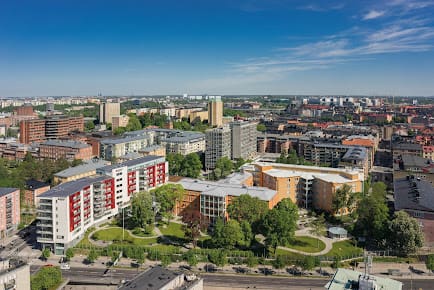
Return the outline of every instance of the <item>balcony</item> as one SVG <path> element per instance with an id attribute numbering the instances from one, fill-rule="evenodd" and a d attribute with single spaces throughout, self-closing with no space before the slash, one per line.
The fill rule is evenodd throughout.
<path id="1" fill-rule="evenodd" d="M 53 232 L 52 231 L 44 230 L 37 230 L 36 233 L 38 235 L 48 234 L 49 235 L 51 234 L 52 236 Z"/>
<path id="2" fill-rule="evenodd" d="M 42 220 L 50 220 L 51 221 L 52 220 L 52 216 L 51 215 L 49 216 L 38 216 L 37 219 Z"/>

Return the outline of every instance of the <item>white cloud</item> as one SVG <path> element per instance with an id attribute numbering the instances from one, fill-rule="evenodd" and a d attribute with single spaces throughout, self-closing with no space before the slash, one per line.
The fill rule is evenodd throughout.
<path id="1" fill-rule="evenodd" d="M 385 15 L 385 11 L 382 11 L 372 10 L 370 11 L 366 14 L 363 16 L 363 20 L 368 20 L 375 19 L 381 17 Z"/>

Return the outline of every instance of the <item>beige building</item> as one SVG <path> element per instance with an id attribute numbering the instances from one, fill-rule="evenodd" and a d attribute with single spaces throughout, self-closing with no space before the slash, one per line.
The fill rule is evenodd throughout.
<path id="1" fill-rule="evenodd" d="M 281 198 L 289 198 L 301 207 L 320 209 L 328 212 L 332 212 L 332 200 L 335 192 L 345 184 L 349 185 L 353 192 L 363 192 L 364 173 L 358 170 L 296 165 L 275 163 L 253 163 L 253 179 L 254 185 L 265 187 L 276 190 Z M 345 209 L 342 214 L 348 213 Z"/>
<path id="2" fill-rule="evenodd" d="M 115 116 L 119 116 L 120 114 L 120 103 L 102 103 L 101 105 L 100 103 L 99 118 L 99 122 L 105 124 L 109 123 L 113 123 L 112 118 Z"/>
<path id="3" fill-rule="evenodd" d="M 125 127 L 128 125 L 129 117 L 130 116 L 125 115 L 122 115 L 118 116 L 113 116 L 112 119 L 112 131 L 120 127 Z"/>
<path id="4" fill-rule="evenodd" d="M 220 96 L 215 96 L 212 98 L 210 97 L 208 105 L 208 121 L 211 127 L 218 127 L 223 125 L 223 103 Z"/>
<path id="5" fill-rule="evenodd" d="M 190 122 L 192 122 L 198 119 L 199 120 L 202 122 L 204 121 L 208 121 L 208 111 L 194 111 L 189 114 L 189 118 Z"/>
<path id="6" fill-rule="evenodd" d="M 9 260 L 0 261 L 0 290 L 8 290 L 12 289 L 25 290 L 31 290 L 30 279 L 30 266 L 21 261 L 18 263 L 9 263 Z"/>
<path id="7" fill-rule="evenodd" d="M 72 181 L 86 177 L 92 176 L 96 174 L 96 169 L 106 166 L 111 164 L 111 162 L 105 160 L 101 160 L 97 159 L 98 160 L 90 160 L 83 164 L 73 167 L 71 167 L 56 173 L 54 176 L 54 184 L 58 184 L 67 182 Z"/>

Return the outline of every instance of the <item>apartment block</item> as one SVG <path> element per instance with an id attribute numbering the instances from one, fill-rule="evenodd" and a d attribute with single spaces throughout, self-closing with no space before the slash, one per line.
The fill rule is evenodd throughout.
<path id="1" fill-rule="evenodd" d="M 30 277 L 30 266 L 24 262 L 20 260 L 15 260 L 12 262 L 9 260 L 2 260 L 0 263 L 0 290 L 10 290 L 14 289 L 21 290 L 31 290 Z"/>
<path id="2" fill-rule="evenodd" d="M 211 129 L 205 131 L 206 139 L 205 162 L 205 169 L 214 169 L 216 164 L 217 160 L 223 157 L 231 158 L 231 140 L 232 136 L 231 131 L 229 126 L 225 126 Z"/>
<path id="3" fill-rule="evenodd" d="M 112 119 L 112 131 L 113 131 L 120 127 L 126 127 L 128 124 L 129 120 L 129 116 L 125 115 L 121 115 L 119 116 L 113 116 Z"/>
<path id="4" fill-rule="evenodd" d="M 257 155 L 257 137 L 258 133 L 257 128 L 257 123 L 253 122 L 245 122 L 239 121 L 230 123 L 231 133 L 231 144 L 232 148 L 231 159 L 239 159 L 241 158 L 245 160 L 252 159 Z"/>
<path id="5" fill-rule="evenodd" d="M 17 229 L 20 222 L 20 190 L 17 188 L 0 188 L 0 238 L 3 238 L 9 235 L 13 230 Z"/>
<path id="6" fill-rule="evenodd" d="M 177 183 L 182 185 L 186 192 L 182 201 L 178 202 L 175 209 L 175 214 L 180 215 L 192 213 L 200 213 L 212 223 L 218 218 L 228 218 L 227 207 L 231 202 L 234 199 L 243 194 L 247 194 L 258 198 L 266 203 L 271 210 L 282 198 L 279 196 L 277 191 L 268 188 L 253 186 L 248 186 L 240 184 L 236 184 L 197 180 L 188 178 L 183 178 Z"/>
<path id="7" fill-rule="evenodd" d="M 56 116 L 51 116 L 45 119 L 45 135 L 46 139 L 57 139 L 68 136 L 68 133 L 75 131 L 82 132 L 84 131 L 84 121 L 83 117 L 78 117 Z"/>
<path id="8" fill-rule="evenodd" d="M 43 119 L 35 119 L 33 120 L 25 120 L 20 122 L 20 143 L 27 144 L 33 143 L 34 142 L 38 143 L 39 142 L 43 142 L 45 139 L 45 120 Z"/>
<path id="9" fill-rule="evenodd" d="M 208 123 L 213 127 L 218 127 L 223 125 L 223 103 L 220 96 L 210 96 L 209 102 L 208 105 Z"/>
<path id="10" fill-rule="evenodd" d="M 93 159 L 88 161 L 83 164 L 73 167 L 68 168 L 62 171 L 58 172 L 54 174 L 54 184 L 58 184 L 72 181 L 86 177 L 92 176 L 96 174 L 96 169 L 109 165 L 110 165 L 110 161 L 100 160 L 99 159 L 93 160 Z"/>
<path id="11" fill-rule="evenodd" d="M 84 131 L 84 121 L 83 117 L 51 116 L 45 119 L 41 119 L 25 120 L 20 122 L 20 143 L 27 144 L 34 143 L 32 142 L 38 143 L 48 139 L 57 139 L 68 136 L 68 133 L 75 131 Z"/>
<path id="12" fill-rule="evenodd" d="M 115 116 L 119 116 L 120 114 L 120 103 L 111 103 L 108 102 L 100 104 L 99 113 L 99 122 L 104 124 L 111 123 L 113 122 L 112 118 Z"/>
<path id="13" fill-rule="evenodd" d="M 183 155 L 187 155 L 191 153 L 197 153 L 204 152 L 206 143 L 205 140 L 205 134 L 199 132 L 177 131 L 172 134 L 168 134 L 164 137 L 160 138 L 160 144 L 166 148 L 166 154 L 171 153 L 178 153 Z"/>
<path id="14" fill-rule="evenodd" d="M 50 189 L 50 185 L 46 183 L 40 181 L 34 180 L 27 180 L 26 183 L 24 194 L 24 199 L 23 201 L 25 205 L 32 207 L 37 206 L 37 196 L 49 190 Z"/>
<path id="15" fill-rule="evenodd" d="M 88 160 L 92 159 L 92 147 L 86 143 L 75 141 L 49 140 L 40 144 L 39 145 L 39 158 L 46 158 L 56 160 L 63 158 L 71 161 L 75 159 Z"/>
<path id="16" fill-rule="evenodd" d="M 55 254 L 63 255 L 68 248 L 73 246 L 81 240 L 89 227 L 107 220 L 118 214 L 120 210 L 128 205 L 133 194 L 139 191 L 152 189 L 167 182 L 168 176 L 168 165 L 164 158 L 152 156 L 148 156 L 115 165 L 105 166 L 97 169 L 97 175 L 63 183 L 38 196 L 38 208 L 37 241 L 41 247 L 49 247 Z"/>
<path id="17" fill-rule="evenodd" d="M 323 210 L 328 212 L 332 212 L 332 202 L 333 196 L 336 190 L 346 184 L 352 187 L 352 192 L 363 192 L 364 173 L 358 170 L 296 165 L 273 163 L 253 163 L 252 173 L 254 185 L 269 188 L 277 191 L 277 195 L 281 198 L 289 198 L 295 203 L 304 208 L 313 208 Z"/>

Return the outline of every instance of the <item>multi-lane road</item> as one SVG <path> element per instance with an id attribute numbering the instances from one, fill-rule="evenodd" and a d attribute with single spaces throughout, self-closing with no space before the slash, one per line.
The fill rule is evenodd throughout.
<path id="1" fill-rule="evenodd" d="M 324 278 L 302 278 L 284 277 L 241 275 L 215 274 L 202 274 L 204 281 L 204 288 L 212 290 L 225 289 L 288 289 L 299 290 L 304 289 L 319 290 L 323 290 L 328 280 Z M 113 269 L 105 273 L 106 269 L 101 268 L 83 267 L 76 267 L 62 271 L 65 278 L 69 278 L 73 282 L 86 284 L 89 283 L 105 285 L 114 284 L 118 284 L 123 280 L 131 280 L 138 274 L 137 270 L 127 269 Z M 424 290 L 433 289 L 432 287 L 434 280 L 430 279 L 415 279 L 411 280 L 408 279 L 404 280 L 400 280 L 404 283 L 403 290 Z M 33 273 L 39 270 L 41 266 L 34 266 L 31 266 L 31 272 Z"/>

